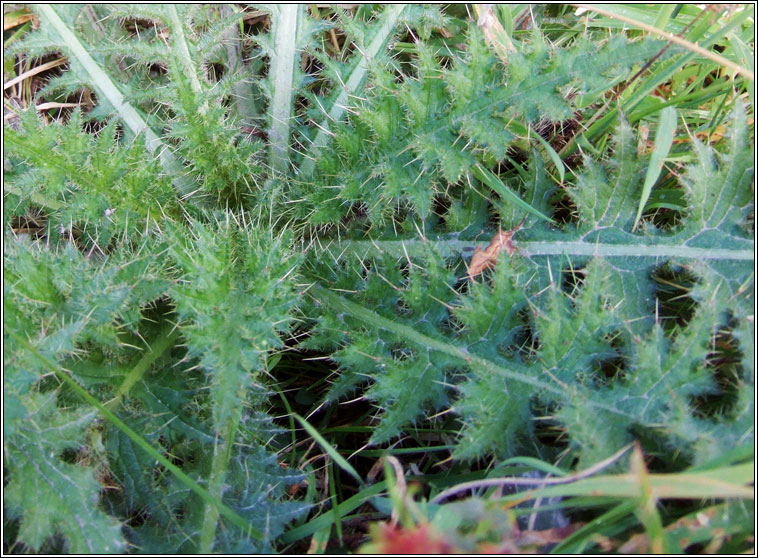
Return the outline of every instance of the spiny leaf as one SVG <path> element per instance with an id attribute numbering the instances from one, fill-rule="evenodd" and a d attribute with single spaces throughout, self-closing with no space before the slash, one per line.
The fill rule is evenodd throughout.
<path id="1" fill-rule="evenodd" d="M 158 158 L 147 152 L 143 138 L 138 138 L 127 147 L 117 143 L 115 121 L 102 130 L 97 138 L 83 131 L 83 118 L 79 110 L 75 110 L 66 125 L 58 123 L 44 125 L 34 111 L 27 111 L 21 118 L 22 130 L 6 130 L 5 151 L 13 165 L 7 176 L 6 189 L 12 188 L 23 201 L 14 211 L 21 215 L 31 200 L 39 198 L 46 200 L 42 205 L 48 216 L 48 236 L 57 239 L 66 238 L 61 230 L 79 234 L 90 249 L 104 251 L 114 242 L 134 241 L 151 230 L 164 219 L 178 214 L 176 195 L 167 178 L 162 175 Z"/>
<path id="2" fill-rule="evenodd" d="M 233 415 L 241 410 L 241 405 L 255 379 L 251 373 L 263 371 L 267 352 L 282 345 L 279 333 L 286 330 L 289 319 L 288 312 L 295 302 L 291 280 L 298 261 L 284 252 L 286 239 L 271 238 L 270 234 L 259 232 L 230 223 L 220 224 L 221 230 L 213 230 L 198 222 L 193 227 L 193 238 L 188 238 L 179 230 L 174 231 L 170 252 L 183 272 L 180 281 L 171 291 L 181 320 L 186 323 L 183 331 L 189 345 L 190 353 L 199 357 L 202 365 L 211 375 L 211 388 L 214 400 L 214 417 L 217 429 L 222 430 Z"/>
<path id="3" fill-rule="evenodd" d="M 339 77 L 341 86 L 334 95 L 321 105 L 325 118 L 318 124 L 318 131 L 300 165 L 300 173 L 306 177 L 310 176 L 315 167 L 315 162 L 327 143 L 331 122 L 339 122 L 348 104 L 349 96 L 355 94 L 361 87 L 367 76 L 369 62 L 379 57 L 392 36 L 397 21 L 408 7 L 403 4 L 393 4 L 387 6 L 380 15 L 379 21 L 373 24 L 366 38 L 367 43 L 360 45 L 361 55 L 354 58 L 344 77 Z"/>
<path id="4" fill-rule="evenodd" d="M 752 244 L 747 235 L 725 220 L 715 223 L 710 231 L 694 230 L 690 222 L 669 236 L 648 228 L 643 234 L 631 234 L 634 207 L 630 193 L 639 186 L 643 165 L 630 145 L 628 127 L 622 123 L 614 156 L 604 167 L 589 161 L 587 171 L 579 175 L 577 200 L 582 216 L 575 233 L 547 230 L 538 222 L 519 231 L 512 241 L 519 253 L 498 260 L 489 282 L 472 283 L 468 295 L 457 295 L 453 270 L 463 267 L 459 254 L 467 244 L 454 237 L 340 242 L 333 247 L 346 271 L 316 267 L 320 283 L 341 292 L 340 296 L 321 287 L 312 289 L 315 298 L 338 314 L 337 320 L 324 320 L 316 337 L 342 344 L 332 357 L 344 368 L 344 377 L 336 381 L 332 398 L 372 378 L 365 395 L 384 412 L 373 443 L 380 443 L 414 424 L 423 415 L 449 408 L 457 412 L 464 423 L 455 456 L 471 458 L 493 450 L 507 456 L 519 446 L 519 436 L 532 432 L 532 413 L 550 414 L 565 431 L 564 435 L 582 462 L 595 462 L 629 441 L 632 427 L 655 433 L 663 447 L 676 447 L 696 463 L 711 458 L 743 436 L 753 406 L 737 403 L 730 417 L 697 418 L 696 399 L 717 390 L 708 361 L 708 349 L 719 326 L 742 315 L 738 296 L 752 297 Z M 667 334 L 656 321 L 655 291 L 648 273 L 665 258 L 675 263 L 687 261 L 700 280 L 693 294 L 698 305 L 688 324 L 675 334 Z M 744 195 L 753 172 L 745 156 L 749 148 L 738 119 L 730 152 L 720 156 L 723 164 L 716 170 L 707 153 L 701 150 L 700 162 L 717 177 L 724 195 L 741 205 L 749 203 Z M 356 282 L 350 272 L 354 250 L 359 251 L 366 278 Z M 407 279 L 397 272 L 398 259 L 411 265 Z M 556 274 L 560 272 L 576 284 L 564 289 Z M 706 232 L 715 244 L 708 248 L 699 245 Z M 730 213 L 732 221 L 745 207 L 737 204 Z M 611 168 L 613 188 L 607 187 L 606 168 Z M 697 177 L 699 167 L 687 171 Z M 424 289 L 430 306 L 422 302 Z"/>
<path id="5" fill-rule="evenodd" d="M 146 137 L 146 145 L 149 150 L 158 154 L 166 171 L 173 174 L 179 170 L 179 164 L 154 131 L 148 126 L 143 117 L 124 97 L 122 90 L 117 86 L 99 62 L 94 59 L 90 53 L 93 49 L 77 35 L 72 24 L 74 17 L 70 12 L 63 8 L 51 5 L 37 5 L 37 9 L 43 31 L 47 36 L 41 40 L 48 50 L 51 44 L 67 53 L 72 53 L 69 57 L 72 72 L 77 73 L 77 79 L 95 90 L 102 103 L 106 103 L 110 109 L 116 112 L 135 136 L 142 134 Z M 185 193 L 190 185 L 178 180 L 176 184 L 179 191 Z M 15 49 L 24 49 L 25 43 L 18 43 Z"/>
<path id="6" fill-rule="evenodd" d="M 102 487 L 96 479 L 94 469 L 63 462 L 43 446 L 54 443 L 49 439 L 43 444 L 33 441 L 36 436 L 50 436 L 61 430 L 68 418 L 65 414 L 50 417 L 56 425 L 56 429 L 46 428 L 41 432 L 27 432 L 24 437 L 16 435 L 4 445 L 7 464 L 12 472 L 9 483 L 5 490 L 5 503 L 11 516 L 21 516 L 18 539 L 37 551 L 47 539 L 57 534 L 63 535 L 68 543 L 68 550 L 73 553 L 111 554 L 125 552 L 126 543 L 121 533 L 120 523 L 97 507 L 98 495 Z"/>

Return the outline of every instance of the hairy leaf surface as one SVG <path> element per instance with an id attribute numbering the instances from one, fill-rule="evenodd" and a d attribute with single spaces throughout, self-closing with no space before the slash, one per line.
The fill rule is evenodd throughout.
<path id="1" fill-rule="evenodd" d="M 337 347 L 331 356 L 343 369 L 332 390 L 332 399 L 368 383 L 365 394 L 383 412 L 372 442 L 384 442 L 431 414 L 450 408 L 458 414 L 463 425 L 456 452 L 459 457 L 474 457 L 493 452 L 505 457 L 517 450 L 519 437 L 533 438 L 537 417 L 550 414 L 563 431 L 562 438 L 587 463 L 598 461 L 630 441 L 632 435 L 659 436 L 661 447 L 678 447 L 694 462 L 706 461 L 749 435 L 753 404 L 743 397 L 717 415 L 703 417 L 696 400 L 721 391 L 710 358 L 714 339 L 721 328 L 744 331 L 753 327 L 748 313 L 753 301 L 753 243 L 743 221 L 750 207 L 753 170 L 742 109 L 736 110 L 727 149 L 721 155 L 696 143 L 699 164 L 687 168 L 685 178 L 693 209 L 680 229 L 672 233 L 649 227 L 633 235 L 635 193 L 643 186 L 645 162 L 631 147 L 631 130 L 622 122 L 609 160 L 601 165 L 589 160 L 569 193 L 576 202 L 580 223 L 558 231 L 533 218 L 514 236 L 518 254 L 499 258 L 495 271 L 482 281 L 465 278 L 461 250 L 468 244 L 452 236 L 346 241 L 334 245 L 335 266 L 313 268 L 321 285 L 313 290 L 313 299 L 335 311 L 337 317 L 322 321 L 308 346 Z M 698 278 L 689 292 L 697 308 L 686 324 L 665 332 L 658 318 L 659 295 L 652 275 L 668 266 L 688 270 Z M 532 168 L 532 199 L 540 199 L 549 186 L 539 179 L 539 166 Z M 739 380 L 750 392 L 753 384 L 752 364 L 745 363 Z M 743 354 L 753 354 L 753 343 L 742 334 Z"/>

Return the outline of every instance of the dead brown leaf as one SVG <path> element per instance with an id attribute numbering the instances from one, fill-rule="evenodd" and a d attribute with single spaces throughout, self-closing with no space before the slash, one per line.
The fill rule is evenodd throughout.
<path id="1" fill-rule="evenodd" d="M 484 249 L 480 246 L 476 246 L 470 263 L 467 267 L 468 276 L 472 279 L 487 269 L 495 267 L 500 251 L 504 249 L 509 256 L 513 254 L 517 250 L 512 241 L 513 234 L 520 229 L 526 219 L 524 218 L 517 226 L 510 230 L 506 231 L 499 229 L 496 235 L 492 239 L 489 245 Z"/>
<path id="2" fill-rule="evenodd" d="M 39 24 L 37 15 L 30 12 L 25 10 L 17 10 L 4 15 L 4 31 L 7 31 L 25 23 L 32 20 L 34 29 L 38 28 Z"/>

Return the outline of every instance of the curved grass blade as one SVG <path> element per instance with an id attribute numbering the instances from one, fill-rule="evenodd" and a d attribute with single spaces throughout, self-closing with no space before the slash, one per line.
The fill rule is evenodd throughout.
<path id="1" fill-rule="evenodd" d="M 503 198 L 508 200 L 517 206 L 549 222 L 554 223 L 552 219 L 531 206 L 510 189 L 505 186 L 500 179 L 491 172 L 477 163 L 473 168 L 473 173 L 476 178 L 488 186 Z"/>
<path id="2" fill-rule="evenodd" d="M 555 166 L 559 174 L 560 179 L 560 183 L 563 184 L 565 180 L 565 167 L 560 157 L 553 147 L 543 138 L 538 134 L 534 136 L 543 147 L 551 160 Z"/>
<path id="3" fill-rule="evenodd" d="M 617 122 L 619 111 L 629 116 L 632 110 L 657 87 L 669 80 L 678 72 L 697 57 L 696 53 L 690 52 L 683 57 L 676 59 L 674 63 L 664 65 L 653 71 L 643 84 L 618 106 L 610 107 L 607 113 L 600 117 L 588 127 L 586 131 L 575 136 L 561 149 L 560 155 L 565 157 L 574 153 L 580 143 L 583 149 L 592 152 L 593 148 L 591 142 L 605 133 Z M 705 47 L 710 47 L 744 24 L 751 14 L 751 10 L 743 10 L 735 15 L 728 24 L 702 40 L 701 45 Z"/>
<path id="4" fill-rule="evenodd" d="M 291 529 L 279 539 L 285 543 L 292 543 L 300 539 L 311 535 L 314 533 L 331 525 L 334 517 L 330 514 L 322 514 L 302 525 Z M 378 483 L 370 486 L 341 503 L 338 507 L 340 516 L 343 517 L 387 489 L 387 481 L 382 481 Z"/>
<path id="5" fill-rule="evenodd" d="M 755 73 L 721 56 L 717 53 L 707 50 L 700 45 L 691 42 L 670 32 L 661 30 L 655 27 L 605 8 L 601 6 L 590 4 L 574 4 L 574 6 L 595 12 L 618 20 L 657 35 L 672 42 L 676 43 L 685 48 L 716 63 L 744 76 L 744 77 L 752 82 L 755 80 Z"/>
<path id="6" fill-rule="evenodd" d="M 549 552 L 552 554 L 564 554 L 581 553 L 590 540 L 592 535 L 596 533 L 601 533 L 606 530 L 611 526 L 632 514 L 636 506 L 636 502 L 632 500 L 627 500 L 617 505 L 607 512 L 589 522 L 563 540 L 554 548 Z"/>
<path id="7" fill-rule="evenodd" d="M 327 453 L 333 460 L 338 465 L 349 474 L 356 479 L 361 486 L 366 484 L 360 476 L 343 456 L 310 424 L 300 415 L 293 413 L 294 418 L 299 422 L 308 433 Z"/>
<path id="8" fill-rule="evenodd" d="M 513 464 L 519 464 L 529 466 L 536 470 L 559 477 L 563 477 L 569 474 L 569 473 L 560 468 L 536 458 L 524 456 L 508 458 L 498 465 L 505 466 Z"/>
<path id="9" fill-rule="evenodd" d="M 665 474 L 649 474 L 647 478 L 651 496 L 657 499 L 682 499 L 723 498 L 754 499 L 754 492 L 750 483 L 754 482 L 755 470 L 754 460 L 743 464 L 706 471 Z M 506 497 L 503 501 L 529 499 L 554 496 L 564 497 L 573 496 L 605 496 L 617 498 L 638 498 L 640 489 L 639 475 L 626 473 L 617 475 L 603 475 L 570 483 L 533 490 Z"/>
<path id="10" fill-rule="evenodd" d="M 158 335 L 156 342 L 145 353 L 139 361 L 126 376 L 123 382 L 119 387 L 113 400 L 109 401 L 105 406 L 110 409 L 113 409 L 138 381 L 141 380 L 152 364 L 164 353 L 173 346 L 180 333 L 179 329 L 173 325 L 167 325 Z"/>

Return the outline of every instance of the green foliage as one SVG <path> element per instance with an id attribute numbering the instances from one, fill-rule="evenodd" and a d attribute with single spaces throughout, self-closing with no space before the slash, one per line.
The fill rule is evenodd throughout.
<path id="1" fill-rule="evenodd" d="M 83 432 L 95 417 L 95 413 L 88 409 L 68 412 L 57 407 L 54 393 L 28 395 L 24 400 L 24 415 L 16 417 L 17 428 L 12 428 L 5 442 L 5 463 L 11 479 L 5 490 L 5 504 L 10 517 L 21 517 L 18 538 L 32 548 L 40 548 L 49 537 L 59 534 L 66 538 L 68 553 L 121 553 L 127 546 L 121 532 L 120 522 L 97 507 L 98 495 L 102 485 L 96 480 L 96 468 L 80 463 L 68 463 L 58 458 L 65 450 L 75 452 L 84 446 Z"/>
<path id="2" fill-rule="evenodd" d="M 32 548 L 39 548 L 46 539 L 56 534 L 65 535 L 71 552 L 118 552 L 126 548 L 118 523 L 95 506 L 101 486 L 95 478 L 98 471 L 83 454 L 78 463 L 71 462 L 69 453 L 87 452 L 87 434 L 95 425 L 96 414 L 87 407 L 70 407 L 56 383 L 49 378 L 50 371 L 36 354 L 57 360 L 82 355 L 87 347 L 94 345 L 116 362 L 124 355 L 119 330 L 134 330 L 140 317 L 139 308 L 161 293 L 162 282 L 150 273 L 152 257 L 119 262 L 117 256 L 105 265 L 87 259 L 71 245 L 57 253 L 5 235 L 7 270 L 4 287 L 5 329 L 4 342 L 4 395 L 7 413 L 4 419 L 9 479 L 7 502 L 11 516 L 21 516 L 19 538 Z M 9 337 L 8 332 L 29 337 L 37 352 L 30 352 Z"/>
<path id="3" fill-rule="evenodd" d="M 47 237 L 59 241 L 77 233 L 77 239 L 88 249 L 103 252 L 113 243 L 131 242 L 153 228 L 168 216 L 176 216 L 178 209 L 175 194 L 169 181 L 161 175 L 159 161 L 146 150 L 143 138 L 139 138 L 126 146 L 117 143 L 115 122 L 111 122 L 96 135 L 84 132 L 81 112 L 76 110 L 66 124 L 44 125 L 33 111 L 26 112 L 21 122 L 23 126 L 20 130 L 5 130 L 5 155 L 13 165 L 6 174 L 6 189 L 12 193 L 6 200 L 5 218 L 22 215 L 32 207 L 45 210 Z"/>
<path id="4" fill-rule="evenodd" d="M 260 169 L 257 155 L 263 144 L 241 135 L 239 119 L 230 113 L 227 106 L 233 84 L 249 77 L 240 67 L 230 67 L 222 49 L 224 31 L 239 20 L 236 14 L 219 19 L 217 8 L 192 8 L 188 6 L 142 6 L 138 14 L 122 7 L 114 7 L 111 16 L 138 17 L 151 23 L 152 29 L 124 40 L 109 49 L 125 63 L 136 64 L 139 69 L 131 78 L 133 90 L 139 92 L 136 97 L 147 112 L 155 105 L 164 117 L 162 125 L 167 127 L 169 141 L 183 164 L 183 168 L 201 193 L 210 198 L 216 206 L 237 209 L 243 205 L 243 198 L 253 196 L 261 186 L 255 182 Z M 153 64 L 166 65 L 166 75 L 154 78 L 145 75 Z M 217 74 L 209 69 L 212 63 L 221 65 L 220 79 L 211 80 Z M 162 28 L 166 33 L 157 33 Z"/>
<path id="5" fill-rule="evenodd" d="M 577 93 L 604 88 L 628 73 L 631 66 L 653 55 L 662 45 L 655 42 L 629 43 L 618 36 L 598 52 L 594 44 L 580 42 L 568 48 L 551 48 L 537 33 L 523 53 L 516 53 L 505 68 L 487 49 L 478 28 L 470 26 L 466 51 L 440 53 L 420 41 L 414 45 L 418 57 L 411 69 L 377 66 L 372 75 L 372 82 L 366 101 L 355 107 L 349 124 L 336 133 L 332 149 L 317 163 L 320 179 L 304 193 L 311 202 L 310 221 L 317 224 L 338 222 L 348 210 L 363 211 L 375 223 L 381 224 L 406 202 L 421 219 L 429 217 L 434 196 L 448 197 L 450 188 L 466 176 L 477 161 L 490 166 L 504 159 L 508 149 L 527 127 L 541 120 L 560 121 L 571 117 L 576 109 Z M 445 66 L 438 58 L 445 55 Z"/>
<path id="6" fill-rule="evenodd" d="M 198 358 L 199 364 L 211 374 L 211 396 L 214 401 L 213 413 L 214 427 L 221 433 L 229 422 L 237 422 L 247 393 L 264 370 L 267 352 L 282 347 L 279 335 L 289 328 L 289 312 L 296 301 L 292 286 L 292 276 L 298 262 L 285 252 L 287 239 L 274 239 L 268 234 L 247 228 L 247 224 L 218 224 L 212 229 L 196 221 L 192 227 L 191 238 L 184 237 L 180 230 L 169 235 L 169 252 L 181 271 L 181 279 L 169 292 L 175 303 L 179 319 L 186 324 L 183 329 L 190 356 Z"/>
<path id="7" fill-rule="evenodd" d="M 146 242 L 136 253 L 122 248 L 101 262 L 88 259 L 71 244 L 53 252 L 23 239 L 6 238 L 8 272 L 5 279 L 6 353 L 4 392 L 7 413 L 4 418 L 8 459 L 10 517 L 20 517 L 19 541 L 38 549 L 47 538 L 61 533 L 76 552 L 112 552 L 126 547 L 117 522 L 94 505 L 102 488 L 95 475 L 113 475 L 129 496 L 123 503 L 111 498 L 117 518 L 147 512 L 156 520 L 127 535 L 130 545 L 160 534 L 163 550 L 183 548 L 187 532 L 201 532 L 209 515 L 202 502 L 175 478 L 164 474 L 118 427 L 98 427 L 92 410 L 71 403 L 71 396 L 48 378 L 49 370 L 38 355 L 65 363 L 76 379 L 105 396 L 109 393 L 128 395 L 121 418 L 137 432 L 150 432 L 145 438 L 188 463 L 186 473 L 233 485 L 234 489 L 217 493 L 250 524 L 274 538 L 286 523 L 307 509 L 303 504 L 279 502 L 287 486 L 299 482 L 299 474 L 281 471 L 273 456 L 264 457 L 262 445 L 279 432 L 260 411 L 267 409 L 261 385 L 267 352 L 282 345 L 278 336 L 287 329 L 289 311 L 295 301 L 291 279 L 297 263 L 285 250 L 286 241 L 234 225 L 217 225 L 227 236 L 214 235 L 206 225 L 194 223 L 195 240 L 172 228 L 170 251 L 179 266 L 168 276 L 154 265 L 160 250 Z M 153 324 L 154 304 L 168 296 L 174 302 L 188 350 L 171 356 L 172 337 Z M 215 518 L 210 538 L 214 548 L 252 552 L 267 548 L 245 534 L 215 533 Z M 92 435 L 106 440 L 93 466 L 81 467 L 67 461 L 68 452 L 90 447 Z M 171 371 L 182 358 L 207 371 L 209 376 Z M 9 333 L 38 332 L 32 337 L 33 353 L 13 340 Z M 49 517 L 25 513 L 40 501 L 48 503 Z M 143 337 L 151 340 L 147 351 L 160 352 L 143 366 Z M 82 522 L 74 531 L 69 513 L 79 514 Z M 98 537 L 92 537 L 82 525 L 96 525 Z M 232 449 L 229 440 L 246 440 L 247 445 Z M 225 452 L 218 452 L 219 438 L 221 432 Z M 152 366 L 163 373 L 146 374 Z M 167 412 L 175 418 L 165 423 Z"/>
<path id="8" fill-rule="evenodd" d="M 201 530 L 207 513 L 203 502 L 174 477 L 158 466 L 127 438 L 117 431 L 109 433 L 107 448 L 111 461 L 113 475 L 124 488 L 124 494 L 121 498 L 109 497 L 107 501 L 118 515 L 141 515 L 151 518 L 140 525 L 129 527 L 125 533 L 130 543 L 139 548 L 154 549 L 159 552 L 200 552 L 198 542 L 201 538 Z M 271 542 L 282 533 L 286 524 L 304 513 L 308 507 L 302 503 L 286 501 L 286 489 L 302 480 L 300 473 L 286 471 L 277 464 L 276 457 L 259 446 L 235 449 L 229 459 L 224 481 L 229 487 L 224 493 L 224 502 L 254 527 L 266 534 L 264 541 L 258 542 L 246 532 L 232 525 L 225 526 L 216 533 L 213 547 L 216 551 L 230 553 L 257 553 L 271 550 Z M 156 443 L 159 439 L 158 435 L 171 437 L 175 453 L 186 473 L 196 478 L 208 478 L 213 465 L 207 439 L 213 437 L 197 432 L 191 436 L 183 436 L 180 428 L 169 427 L 157 416 L 149 420 L 135 413 L 129 422 L 153 434 Z M 175 391 L 168 384 L 159 394 L 186 401 L 187 391 Z M 255 424 L 253 417 L 246 413 L 241 424 L 261 433 L 263 425 Z"/>
<path id="9" fill-rule="evenodd" d="M 729 220 L 715 221 L 713 227 L 685 227 L 665 239 L 676 262 L 678 248 L 699 247 L 700 238 L 708 233 L 735 256 L 709 261 L 705 247 L 695 252 L 710 264 L 702 269 L 693 293 L 698 306 L 685 327 L 667 335 L 656 321 L 643 334 L 640 316 L 655 316 L 657 301 L 647 297 L 656 291 L 649 277 L 655 260 L 643 252 L 636 254 L 637 246 L 664 236 L 652 228 L 632 236 L 635 189 L 641 188 L 645 165 L 630 147 L 630 129 L 625 123 L 620 126 L 612 158 L 601 166 L 590 162 L 571 191 L 581 217 L 576 232 L 582 242 L 594 241 L 598 258 L 508 256 L 503 252 L 494 272 L 481 283 L 472 279 L 465 294 L 460 294 L 461 260 L 441 258 L 444 240 L 420 242 L 411 260 L 396 260 L 392 255 L 345 257 L 341 266 L 315 264 L 319 280 L 346 295 L 316 289 L 314 299 L 338 312 L 321 321 L 307 346 L 336 347 L 331 357 L 344 369 L 327 399 L 333 400 L 371 379 L 365 394 L 383 413 L 371 441 L 378 444 L 399 435 L 423 417 L 449 409 L 459 415 L 462 427 L 455 456 L 472 459 L 493 452 L 503 457 L 533 450 L 535 418 L 550 412 L 563 432 L 561 438 L 582 462 L 593 463 L 611 454 L 637 436 L 653 437 L 699 464 L 735 445 L 748 434 L 753 405 L 743 398 L 727 413 L 706 418 L 698 415 L 697 398 L 720 392 L 709 359 L 713 339 L 721 327 L 752 327 L 741 300 L 752 300 L 751 262 L 739 254 L 749 237 L 738 225 L 746 187 L 752 175 L 741 111 L 737 110 L 730 152 L 721 156 L 720 168 L 715 170 L 709 150 L 699 149 L 700 164 L 688 168 L 687 183 L 702 184 L 701 167 L 722 178 L 717 190 L 735 201 Z M 521 237 L 557 234 L 539 223 L 527 228 Z M 704 214 L 709 215 L 724 202 L 719 196 L 705 201 Z M 538 245 L 547 253 L 548 242 L 519 242 L 527 254 Z M 617 249 L 616 257 L 604 256 L 598 247 L 604 242 Z M 563 287 L 558 271 L 576 284 Z M 386 240 L 375 245 L 379 250 L 395 241 Z M 740 379 L 752 386 L 752 373 Z M 723 183 L 726 175 L 736 178 L 736 182 Z M 550 455 L 551 447 L 538 449 Z"/>

